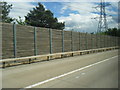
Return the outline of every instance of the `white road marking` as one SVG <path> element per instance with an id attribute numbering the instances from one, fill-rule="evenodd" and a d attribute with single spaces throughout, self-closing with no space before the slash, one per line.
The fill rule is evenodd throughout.
<path id="1" fill-rule="evenodd" d="M 79 78 L 79 76 L 78 76 L 74 78 Z"/>
<path id="2" fill-rule="evenodd" d="M 41 85 L 43 84 L 51 81 L 65 76 L 71 74 L 82 70 L 93 66 L 101 63 L 109 60 L 115 58 L 119 56 L 115 56 L 110 58 L 109 58 L 98 62 L 84 67 L 77 69 L 67 73 L 63 74 L 59 76 L 54 77 L 47 80 L 42 81 L 32 85 L 25 87 L 24 89 L 36 87 L 36 86 Z"/>
<path id="3" fill-rule="evenodd" d="M 83 76 L 85 73 L 82 73 Z"/>

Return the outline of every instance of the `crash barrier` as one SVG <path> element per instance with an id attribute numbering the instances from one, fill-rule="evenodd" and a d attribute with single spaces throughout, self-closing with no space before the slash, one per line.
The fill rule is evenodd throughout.
<path id="1" fill-rule="evenodd" d="M 2 59 L 0 62 L 0 67 L 3 68 L 13 66 L 25 64 L 29 64 L 42 61 L 49 61 L 50 60 L 63 58 L 68 57 L 72 57 L 70 56 L 74 57 L 72 56 L 82 55 L 94 53 L 106 51 L 118 49 L 120 47 L 115 46 L 117 47 L 100 48 L 96 49 L 83 50 L 79 51 L 66 52 L 62 53 L 47 54 L 45 55 L 41 55 L 26 57 L 17 58 L 7 59 Z"/>

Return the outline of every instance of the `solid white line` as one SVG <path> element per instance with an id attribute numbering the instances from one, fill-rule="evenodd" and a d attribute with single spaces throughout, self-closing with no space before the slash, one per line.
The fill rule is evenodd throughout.
<path id="1" fill-rule="evenodd" d="M 54 77 L 50 79 L 42 81 L 32 85 L 25 87 L 26 88 L 32 88 L 39 85 L 46 83 L 51 81 L 65 76 L 71 74 L 82 70 L 90 67 L 101 63 L 109 60 L 115 58 L 119 56 L 115 56 L 110 58 L 109 58 L 98 62 L 84 67 L 80 68 L 76 70 L 74 70 L 70 72 L 63 74 L 59 76 Z"/>

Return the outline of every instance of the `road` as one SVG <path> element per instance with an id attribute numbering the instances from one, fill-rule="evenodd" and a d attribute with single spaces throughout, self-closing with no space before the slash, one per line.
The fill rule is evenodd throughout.
<path id="1" fill-rule="evenodd" d="M 23 65 L 13 67 L 5 68 L 2 72 L 3 78 L 2 82 L 3 88 L 118 88 L 118 51 L 116 50 L 111 50 L 113 51 L 109 51 L 91 54 L 79 56 L 76 56 L 67 58 L 59 59 L 48 61 Z"/>

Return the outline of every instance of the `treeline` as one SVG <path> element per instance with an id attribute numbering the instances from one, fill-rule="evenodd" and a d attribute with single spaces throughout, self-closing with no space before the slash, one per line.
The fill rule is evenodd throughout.
<path id="1" fill-rule="evenodd" d="M 17 19 L 9 17 L 10 10 L 12 9 L 12 4 L 10 5 L 6 2 L 0 2 L 0 6 L 2 11 L 1 10 L 2 14 L 0 14 L 2 18 L 2 19 L 1 21 L 6 23 L 10 23 L 15 21 L 16 22 L 18 23 L 16 24 L 25 25 L 29 25 L 39 27 L 43 27 L 55 29 L 59 29 L 63 30 L 65 27 L 65 22 L 58 22 L 58 20 L 50 10 L 45 10 L 44 6 L 40 3 L 38 3 L 38 5 L 36 7 L 29 11 L 29 13 L 25 16 L 25 20 L 23 21 L 21 17 L 19 16 L 18 15 L 19 19 Z"/>
<path id="2" fill-rule="evenodd" d="M 103 32 L 100 33 L 103 34 L 107 35 L 120 37 L 120 28 L 109 28 L 109 29 Z"/>

